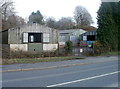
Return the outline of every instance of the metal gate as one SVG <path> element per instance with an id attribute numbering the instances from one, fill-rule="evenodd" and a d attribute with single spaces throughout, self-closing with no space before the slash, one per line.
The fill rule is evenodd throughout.
<path id="1" fill-rule="evenodd" d="M 73 50 L 73 52 L 72 52 L 74 56 L 84 56 L 88 54 L 93 54 L 94 52 L 93 48 L 87 47 L 74 47 Z"/>

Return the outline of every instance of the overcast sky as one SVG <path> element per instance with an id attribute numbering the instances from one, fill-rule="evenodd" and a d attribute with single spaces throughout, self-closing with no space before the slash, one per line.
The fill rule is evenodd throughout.
<path id="1" fill-rule="evenodd" d="M 96 13 L 99 8 L 101 1 L 102 0 L 13 0 L 15 3 L 15 7 L 18 15 L 24 17 L 22 18 L 27 19 L 31 13 L 32 12 L 38 10 L 40 10 L 41 14 L 46 18 L 50 17 L 54 17 L 57 20 L 61 18 L 62 17 L 73 17 L 74 15 L 74 13 L 73 13 L 76 6 L 80 5 L 81 6 L 85 7 L 91 15 L 92 16 L 95 23 L 94 26 L 96 26 L 97 20 L 96 21 L 97 14 L 98 13 Z"/>

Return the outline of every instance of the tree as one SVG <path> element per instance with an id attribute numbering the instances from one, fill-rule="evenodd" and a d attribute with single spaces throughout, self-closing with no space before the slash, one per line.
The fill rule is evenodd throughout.
<path id="1" fill-rule="evenodd" d="M 25 19 L 20 16 L 16 16 L 18 15 L 14 16 L 16 17 L 17 23 L 18 25 L 22 25 L 26 24 Z"/>
<path id="2" fill-rule="evenodd" d="M 120 29 L 119 31 L 120 27 L 120 0 L 118 3 L 118 14 L 119 12 L 118 17 L 118 31 L 119 29 L 118 34 L 118 40 L 119 38 L 118 42 L 118 46 L 120 43 L 120 34 L 119 36 L 120 32 Z M 120 51 L 120 47 L 118 47 L 119 52 Z"/>
<path id="3" fill-rule="evenodd" d="M 14 27 L 26 24 L 23 18 L 19 16 L 12 14 L 14 15 L 9 16 L 7 20 L 5 21 L 4 19 L 2 23 L 3 23 L 2 29 L 5 30 L 10 28 L 14 28 Z"/>
<path id="4" fill-rule="evenodd" d="M 0 13 L 2 14 L 2 18 L 5 22 L 8 18 L 8 17 L 15 13 L 13 3 L 11 0 L 2 0 L 0 3 Z"/>
<path id="5" fill-rule="evenodd" d="M 93 22 L 92 18 L 90 14 L 87 10 L 87 9 L 81 6 L 77 6 L 75 9 L 74 14 L 74 18 L 76 22 L 77 25 L 84 26 L 90 26 Z"/>
<path id="6" fill-rule="evenodd" d="M 53 18 L 51 17 L 47 19 L 46 22 L 46 26 L 53 28 L 55 28 L 55 26 L 56 20 Z"/>
<path id="7" fill-rule="evenodd" d="M 97 34 L 98 42 L 99 40 L 102 44 L 109 45 L 111 49 L 112 50 L 117 50 L 118 48 L 118 27 L 120 23 L 118 25 L 118 19 L 117 21 L 119 13 L 118 12 L 118 3 L 112 2 L 103 2 L 101 5 L 100 9 L 98 11 L 98 17 L 97 15 L 98 23 L 98 27 Z"/>
<path id="8" fill-rule="evenodd" d="M 36 23 L 43 24 L 43 17 L 39 10 L 35 13 L 36 12 L 32 12 L 30 16 L 29 17 L 29 23 Z"/>
<path id="9" fill-rule="evenodd" d="M 58 29 L 63 30 L 73 28 L 74 24 L 74 23 L 71 17 L 62 17 L 58 22 L 57 20 L 56 27 Z"/>
<path id="10" fill-rule="evenodd" d="M 14 15 L 15 15 L 15 10 L 12 0 L 4 0 L 0 1 L 0 13 L 2 16 L 2 30 L 5 30 L 10 28 L 11 27 L 13 26 L 9 26 L 12 24 L 8 22 L 10 21 L 7 19 L 10 19 L 11 16 Z M 16 24 L 15 22 L 14 26 Z M 11 20 L 12 19 L 14 18 L 11 18 Z"/>
<path id="11" fill-rule="evenodd" d="M 46 21 L 46 25 L 49 27 L 61 30 L 69 29 L 73 28 L 73 27 L 75 24 L 72 19 L 71 17 L 63 17 L 57 21 L 53 18 L 48 18 Z"/>

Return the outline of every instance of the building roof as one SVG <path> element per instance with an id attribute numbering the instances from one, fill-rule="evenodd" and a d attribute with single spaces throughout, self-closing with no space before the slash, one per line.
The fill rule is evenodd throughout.
<path id="1" fill-rule="evenodd" d="M 68 30 L 58 30 L 58 32 L 62 34 L 62 33 L 64 34 L 67 33 L 65 34 L 69 33 L 68 34 L 71 33 L 75 32 L 76 31 L 80 30 L 85 31 L 82 29 L 72 29 Z"/>
<path id="2" fill-rule="evenodd" d="M 92 35 L 97 35 L 97 30 L 92 30 L 88 31 L 80 35 L 90 35 L 88 34 L 92 33 Z"/>

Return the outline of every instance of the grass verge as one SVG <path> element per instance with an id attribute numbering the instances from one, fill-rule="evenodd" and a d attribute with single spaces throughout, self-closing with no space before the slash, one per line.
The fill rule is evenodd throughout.
<path id="1" fill-rule="evenodd" d="M 3 64 L 3 65 L 10 64 L 18 64 L 31 63 L 45 62 L 50 62 L 63 61 L 68 60 L 81 59 L 85 59 L 79 56 L 67 56 L 65 57 L 52 57 L 38 58 L 21 58 L 11 59 L 7 59 Z"/>
<path id="2" fill-rule="evenodd" d="M 120 55 L 120 52 L 109 52 L 101 54 L 101 56 L 105 56 L 110 55 L 108 56 L 116 55 Z"/>

